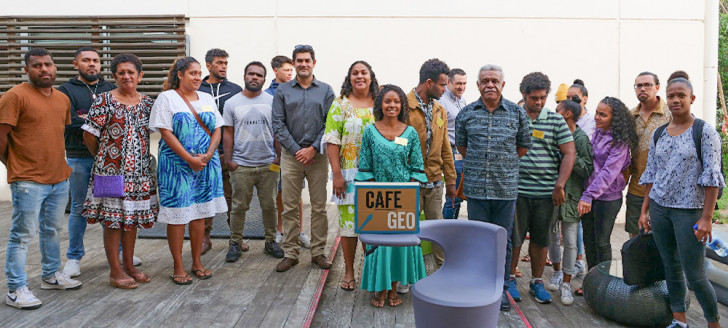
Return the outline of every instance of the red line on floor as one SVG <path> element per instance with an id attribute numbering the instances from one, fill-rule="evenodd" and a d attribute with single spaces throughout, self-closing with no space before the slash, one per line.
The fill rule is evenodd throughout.
<path id="1" fill-rule="evenodd" d="M 308 328 L 311 324 L 318 306 L 330 269 L 324 269 L 321 275 L 321 278 L 319 282 L 315 291 L 313 299 L 307 313 L 307 315 L 304 319 L 303 328 Z M 329 257 L 329 260 L 333 263 L 340 241 L 340 234 L 337 234 L 336 238 Z"/>
<path id="2" fill-rule="evenodd" d="M 528 328 L 532 328 L 531 324 L 530 323 L 520 309 L 514 300 L 508 292 L 508 296 L 510 303 L 511 303 L 513 308 L 521 318 L 523 322 L 526 326 Z"/>

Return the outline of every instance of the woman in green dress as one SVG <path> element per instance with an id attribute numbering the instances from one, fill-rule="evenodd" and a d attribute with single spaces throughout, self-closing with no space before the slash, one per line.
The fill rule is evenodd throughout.
<path id="1" fill-rule="evenodd" d="M 373 112 L 376 122 L 365 129 L 362 139 L 358 173 L 354 180 L 361 181 L 394 182 L 427 181 L 417 132 L 405 123 L 408 117 L 407 99 L 401 88 L 393 85 L 384 85 L 380 91 L 374 103 Z M 401 247 L 367 246 L 362 275 L 362 288 L 375 293 L 371 301 L 372 306 L 382 308 L 386 300 L 391 307 L 400 306 L 401 300 L 395 291 L 397 282 L 409 285 L 426 276 L 424 262 L 421 248 L 417 246 Z"/>
<path id="2" fill-rule="evenodd" d="M 345 265 L 345 272 L 340 287 L 347 291 L 353 291 L 356 287 L 354 276 L 354 261 L 358 237 L 354 230 L 354 178 L 357 173 L 362 136 L 365 128 L 374 122 L 372 109 L 378 88 L 378 84 L 374 73 L 368 63 L 364 61 L 356 61 L 350 67 L 341 89 L 341 95 L 333 101 L 326 120 L 325 134 L 322 139 L 322 143 L 326 143 L 327 153 L 331 167 L 333 184 L 333 195 L 331 201 L 338 205 L 341 242 Z"/>

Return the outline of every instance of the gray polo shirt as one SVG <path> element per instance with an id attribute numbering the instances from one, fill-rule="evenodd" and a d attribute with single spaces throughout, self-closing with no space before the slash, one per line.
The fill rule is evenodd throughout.
<path id="1" fill-rule="evenodd" d="M 282 146 L 293 155 L 300 149 L 311 146 L 320 151 L 320 142 L 324 132 L 327 115 L 335 96 L 332 88 L 327 84 L 318 80 L 314 77 L 312 84 L 307 88 L 303 88 L 295 78 L 278 86 L 274 96 L 272 108 L 272 126 L 276 137 Z"/>

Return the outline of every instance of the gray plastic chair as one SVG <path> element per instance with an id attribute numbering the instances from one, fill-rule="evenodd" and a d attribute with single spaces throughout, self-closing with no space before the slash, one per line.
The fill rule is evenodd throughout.
<path id="1" fill-rule="evenodd" d="M 415 283 L 411 289 L 416 326 L 420 328 L 433 327 L 496 327 L 500 311 L 500 302 L 502 297 L 506 248 L 506 230 L 500 226 L 478 221 L 452 220 L 421 221 L 418 238 L 432 242 L 441 246 L 445 254 L 445 260 L 441 268 L 431 275 Z"/>

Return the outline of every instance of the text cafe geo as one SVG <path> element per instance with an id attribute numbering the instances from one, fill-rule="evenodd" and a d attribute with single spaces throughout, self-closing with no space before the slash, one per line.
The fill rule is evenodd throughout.
<path id="1" fill-rule="evenodd" d="M 355 187 L 355 233 L 419 233 L 419 186 L 418 182 L 406 183 L 388 183 L 366 182 L 356 182 Z"/>

